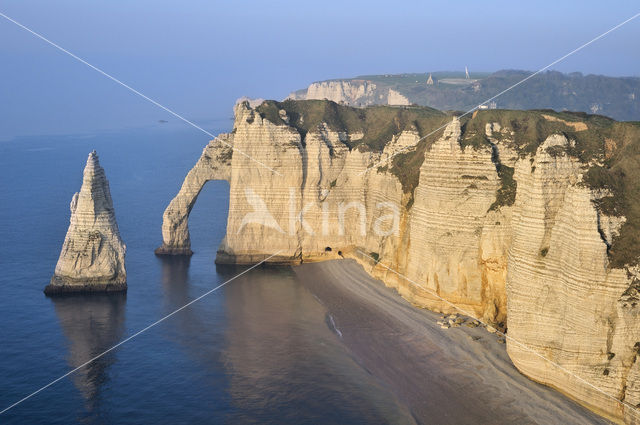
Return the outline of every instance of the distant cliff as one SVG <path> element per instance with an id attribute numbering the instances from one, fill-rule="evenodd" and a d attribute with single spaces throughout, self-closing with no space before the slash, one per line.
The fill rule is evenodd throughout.
<path id="1" fill-rule="evenodd" d="M 469 110 L 530 75 L 528 71 L 499 71 L 491 74 L 471 74 L 471 79 L 466 79 L 463 73 L 440 72 L 415 74 L 375 75 L 311 83 L 308 88 L 293 92 L 288 98 L 295 99 L 327 99 L 353 106 L 414 104 L 428 106 L 443 110 Z M 505 93 L 495 100 L 497 107 L 504 109 L 548 109 L 590 112 L 605 115 L 618 120 L 640 120 L 640 77 L 610 77 L 598 75 L 583 75 L 579 73 L 564 74 L 559 72 L 549 71 L 535 76 L 519 86 Z M 431 74 L 433 84 L 427 84 Z"/>
<path id="2" fill-rule="evenodd" d="M 219 249 L 217 262 L 254 263 L 278 251 L 272 262 L 293 263 L 343 257 L 356 258 L 370 272 L 416 305 L 443 312 L 454 312 L 453 304 L 508 332 L 507 350 L 517 369 L 533 379 L 556 388 L 603 415 L 627 423 L 640 423 L 633 407 L 640 404 L 640 365 L 637 361 L 640 343 L 640 186 L 640 126 L 636 123 L 620 123 L 600 116 L 544 111 L 483 110 L 463 119 L 426 107 L 384 107 L 352 108 L 327 101 L 291 101 L 268 101 L 253 109 L 246 103 L 237 104 L 234 130 L 209 143 L 164 214 L 162 254 L 190 254 L 188 215 L 204 183 L 219 178 L 230 182 L 230 200 L 227 233 Z M 447 126 L 429 137 L 423 137 L 445 124 Z"/>
<path id="3" fill-rule="evenodd" d="M 293 100 L 308 99 L 312 99 L 321 100 L 325 99 L 339 103 L 343 103 L 354 106 L 385 105 L 409 105 L 409 100 L 397 91 L 391 88 L 376 85 L 375 83 L 365 80 L 356 79 L 345 81 L 329 81 L 313 83 L 304 91 L 292 93 L 288 98 Z"/>

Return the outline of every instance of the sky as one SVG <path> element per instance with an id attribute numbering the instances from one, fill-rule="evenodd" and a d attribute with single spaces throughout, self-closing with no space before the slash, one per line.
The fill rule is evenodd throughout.
<path id="1" fill-rule="evenodd" d="M 229 127 L 235 100 L 242 96 L 280 99 L 314 81 L 360 75 L 449 70 L 494 71 L 502 69 L 538 70 L 640 11 L 638 1 L 447 1 L 260 1 L 238 0 L 215 1 L 109 0 L 0 0 L 0 11 L 174 111 L 208 129 Z M 176 118 L 125 89 L 0 16 L 0 141 L 31 135 L 79 134 L 153 125 L 163 119 L 177 124 Z M 556 65 L 551 69 L 618 76 L 640 76 L 640 17 Z"/>

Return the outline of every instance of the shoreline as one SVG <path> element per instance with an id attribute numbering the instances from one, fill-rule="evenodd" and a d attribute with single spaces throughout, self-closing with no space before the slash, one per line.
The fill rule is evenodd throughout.
<path id="1" fill-rule="evenodd" d="M 506 346 L 498 342 L 498 335 L 490 333 L 481 327 L 471 328 L 465 326 L 443 329 L 436 323 L 442 315 L 414 306 L 380 281 L 371 277 L 357 261 L 350 259 L 300 264 L 292 268 L 297 277 L 326 308 L 334 332 L 360 365 L 387 386 L 407 405 L 418 422 L 446 424 L 558 423 L 573 424 L 607 424 L 612 423 L 575 402 L 556 390 L 530 380 L 517 370 L 506 353 Z"/>

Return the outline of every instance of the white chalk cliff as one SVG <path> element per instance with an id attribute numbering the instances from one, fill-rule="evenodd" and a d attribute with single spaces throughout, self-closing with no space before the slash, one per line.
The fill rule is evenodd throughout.
<path id="1" fill-rule="evenodd" d="M 409 105 L 410 103 L 406 96 L 396 90 L 389 88 L 380 88 L 370 80 L 337 80 L 318 82 L 310 84 L 306 90 L 292 93 L 288 96 L 288 99 L 297 100 L 321 100 L 326 99 L 338 103 L 342 103 L 353 106 L 367 106 L 376 104 L 399 105 Z"/>
<path id="2" fill-rule="evenodd" d="M 575 142 L 560 132 L 549 134 L 533 150 L 525 151 L 518 143 L 518 129 L 490 121 L 477 136 L 486 137 L 487 144 L 472 144 L 472 134 L 463 137 L 460 120 L 453 118 L 444 131 L 421 152 L 418 148 L 419 133 L 412 127 L 390 138 L 382 150 L 350 148 L 348 143 L 363 137 L 321 125 L 305 133 L 289 123 L 286 110 L 279 113 L 286 123 L 275 124 L 244 103 L 237 105 L 234 131 L 209 144 L 164 214 L 162 254 L 190 254 L 188 215 L 203 185 L 209 180 L 224 179 L 230 183 L 230 202 L 226 236 L 219 249 L 217 262 L 254 263 L 278 251 L 272 262 L 291 263 L 343 257 L 355 257 L 368 271 L 417 305 L 444 312 L 456 312 L 453 304 L 497 327 L 508 328 L 507 350 L 516 367 L 526 376 L 555 388 L 597 412 L 618 422 L 640 423 L 640 415 L 634 407 L 640 404 L 640 365 L 636 359 L 640 348 L 640 275 L 635 267 L 612 268 L 607 250 L 626 218 L 606 216 L 592 202 L 604 195 L 582 183 L 588 166 L 568 153 Z M 409 193 L 391 167 L 371 166 L 406 149 L 424 155 L 417 184 Z"/>
<path id="3" fill-rule="evenodd" d="M 70 206 L 71 214 L 70 223 L 54 273 L 50 283 L 45 289 L 45 293 L 51 294 L 71 292 L 120 291 L 126 290 L 125 245 L 121 239 L 116 221 L 109 185 L 103 169 L 99 163 L 98 156 L 94 150 L 89 155 L 84 171 L 81 190 L 73 196 Z"/>

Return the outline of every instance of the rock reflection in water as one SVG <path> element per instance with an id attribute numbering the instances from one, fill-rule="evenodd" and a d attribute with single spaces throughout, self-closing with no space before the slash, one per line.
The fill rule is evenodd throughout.
<path id="1" fill-rule="evenodd" d="M 165 323 L 166 335 L 181 348 L 197 365 L 195 380 L 205 385 L 198 390 L 202 409 L 210 411 L 209 419 L 214 422 L 247 424 L 324 423 L 380 424 L 385 423 L 410 424 L 415 423 L 409 410 L 353 360 L 340 341 L 337 329 L 330 329 L 326 310 L 296 278 L 290 268 L 261 267 L 250 271 L 178 313 Z M 166 313 L 173 311 L 246 269 L 242 267 L 225 266 L 217 268 L 217 278 L 210 281 L 190 275 L 189 267 L 196 259 L 169 257 L 160 259 L 162 266 L 162 287 Z M 222 400 L 230 405 L 222 413 L 214 407 Z"/>
<path id="2" fill-rule="evenodd" d="M 188 298 L 188 287 L 189 269 L 191 257 L 187 256 L 158 256 L 162 266 L 162 283 L 163 293 L 167 302 L 178 307 L 190 301 Z"/>
<path id="3" fill-rule="evenodd" d="M 166 323 L 169 338 L 177 343 L 185 350 L 188 355 L 199 363 L 202 368 L 209 369 L 213 366 L 219 351 L 220 332 L 218 322 L 223 313 L 216 300 L 221 294 L 213 293 L 177 313 Z M 164 313 L 168 314 L 182 307 L 219 284 L 214 279 L 199 286 L 191 284 L 189 276 L 190 257 L 180 256 L 171 257 L 166 256 L 160 258 L 162 265 L 162 285 L 164 301 Z"/>
<path id="4" fill-rule="evenodd" d="M 64 334 L 69 342 L 68 364 L 72 368 L 76 368 L 121 341 L 124 331 L 126 294 L 118 293 L 108 294 L 77 294 L 52 298 L 56 314 Z M 71 378 L 85 401 L 85 408 L 89 414 L 94 413 L 99 409 L 101 391 L 103 387 L 109 380 L 108 368 L 116 361 L 117 352 L 113 351 L 90 363 L 73 374 Z"/>
<path id="5" fill-rule="evenodd" d="M 164 323 L 165 337 L 179 348 L 194 366 L 192 370 L 185 371 L 187 377 L 202 385 L 199 395 L 205 406 L 212 408 L 226 401 L 224 390 L 226 383 L 224 368 L 221 362 L 220 355 L 224 339 L 224 296 L 221 288 L 178 312 Z M 216 275 L 192 278 L 189 271 L 192 266 L 191 257 L 174 256 L 159 257 L 162 267 L 162 280 L 163 310 L 164 314 L 172 313 L 222 283 L 225 276 Z"/>

